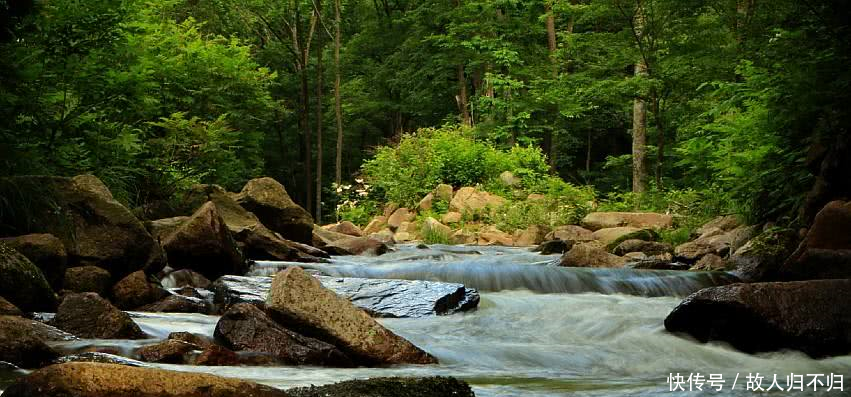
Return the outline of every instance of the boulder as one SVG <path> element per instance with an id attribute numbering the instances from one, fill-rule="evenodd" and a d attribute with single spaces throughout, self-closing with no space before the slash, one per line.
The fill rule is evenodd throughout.
<path id="1" fill-rule="evenodd" d="M 625 258 L 614 255 L 595 245 L 590 243 L 580 243 L 574 245 L 569 251 L 564 254 L 560 260 L 559 266 L 570 267 L 593 267 L 612 268 L 623 267 L 627 261 Z"/>
<path id="2" fill-rule="evenodd" d="M 672 311 L 665 320 L 665 326 L 668 331 L 685 333 L 702 342 L 713 341 L 723 341 L 740 350 L 750 353 L 788 349 L 800 350 L 814 357 L 845 355 L 851 352 L 851 280 L 816 280 L 810 281 L 737 284 L 703 289 L 689 296 Z"/>
<path id="3" fill-rule="evenodd" d="M 117 355 L 118 352 L 111 353 L 96 351 L 91 351 L 89 352 L 85 352 L 63 356 L 53 361 L 52 364 L 62 364 L 76 362 L 112 364 L 139 367 L 146 367 L 150 365 L 140 361 L 131 359 Z"/>
<path id="4" fill-rule="evenodd" d="M 73 292 L 79 293 L 86 292 L 93 292 L 106 297 L 112 284 L 112 275 L 106 270 L 96 266 L 81 266 L 67 269 L 64 276 L 63 289 Z"/>
<path id="5" fill-rule="evenodd" d="M 68 255 L 69 263 L 83 262 L 109 270 L 112 275 L 119 278 L 137 270 L 144 270 L 150 274 L 158 272 L 165 264 L 165 257 L 161 248 L 133 213 L 115 200 L 105 185 L 93 175 L 83 175 L 72 178 L 39 176 L 10 177 L 6 180 L 22 188 L 41 190 L 41 196 L 31 206 L 44 207 L 30 224 L 29 233 L 50 233 L 61 240 Z"/>
<path id="6" fill-rule="evenodd" d="M 824 206 L 817 214 L 805 237 L 796 250 L 785 262 L 780 268 L 777 277 L 782 280 L 799 280 L 820 279 L 851 278 L 851 202 L 833 201 Z"/>
<path id="7" fill-rule="evenodd" d="M 44 339 L 34 330 L 36 326 L 34 321 L 14 316 L 5 316 L 0 316 L 0 361 L 10 363 L 23 368 L 37 368 L 50 362 L 60 356 L 54 350 L 46 345 Z"/>
<path id="8" fill-rule="evenodd" d="M 371 255 L 375 256 L 384 254 L 389 250 L 388 246 L 380 241 L 369 237 L 357 237 L 347 236 L 346 238 L 332 242 L 324 247 L 325 250 L 334 255 Z"/>
<path id="9" fill-rule="evenodd" d="M 403 222 L 412 222 L 415 218 L 415 214 L 411 212 L 406 208 L 402 207 L 397 209 L 388 217 L 387 224 L 390 230 L 396 232 Z"/>
<path id="10" fill-rule="evenodd" d="M 431 210 L 433 206 L 434 196 L 432 193 L 429 193 L 421 199 L 417 205 L 417 210 L 420 211 L 429 211 Z"/>
<path id="11" fill-rule="evenodd" d="M 578 242 L 589 241 L 594 240 L 593 232 L 580 226 L 572 225 L 565 225 L 563 226 L 559 226 L 545 236 L 545 240 L 558 240 Z"/>
<path id="12" fill-rule="evenodd" d="M 347 367 L 353 366 L 351 360 L 342 352 L 331 344 L 312 338 L 306 337 L 290 330 L 277 323 L 262 310 L 253 305 L 244 303 L 234 305 L 224 313 L 216 326 L 214 334 L 217 341 L 226 347 L 235 351 L 246 351 L 270 354 L 282 363 L 290 365 L 317 365 Z"/>
<path id="13" fill-rule="evenodd" d="M 39 370 L 17 380 L 4 391 L 3 397 L 29 397 L 34 396 L 57 397 L 112 397 L 123 396 L 146 397 L 189 397 L 193 396 L 238 397 L 285 397 L 289 395 L 284 391 L 242 380 L 225 378 L 207 374 L 174 371 L 152 368 L 100 363 L 84 363 L 77 362 L 53 365 Z"/>
<path id="14" fill-rule="evenodd" d="M 461 222 L 462 218 L 463 218 L 462 214 L 458 212 L 451 211 L 441 216 L 441 222 L 445 224 L 453 224 Z"/>
<path id="15" fill-rule="evenodd" d="M 180 340 L 166 340 L 155 344 L 144 346 L 136 351 L 141 361 L 153 363 L 176 364 L 182 364 L 186 363 L 187 356 L 190 352 L 201 349 L 200 347 Z"/>
<path id="16" fill-rule="evenodd" d="M 448 396 L 461 397 L 474 397 L 474 393 L 466 382 L 450 377 L 433 377 L 423 378 L 399 377 L 397 378 L 376 378 L 353 380 L 346 381 L 329 385 L 305 387 L 286 390 L 291 395 L 297 397 L 426 397 L 444 397 Z"/>
<path id="17" fill-rule="evenodd" d="M 323 227 L 327 230 L 330 230 L 334 232 L 357 237 L 361 237 L 365 234 L 360 228 L 349 221 L 341 221 L 341 222 Z"/>
<path id="18" fill-rule="evenodd" d="M 236 366 L 241 364 L 239 356 L 231 350 L 221 346 L 215 345 L 211 345 L 195 358 L 191 364 L 201 366 Z"/>
<path id="19" fill-rule="evenodd" d="M 161 281 L 162 286 L 166 288 L 174 288 L 191 287 L 195 288 L 208 289 L 211 283 L 212 282 L 201 274 L 190 269 L 181 269 L 168 273 Z"/>
<path id="20" fill-rule="evenodd" d="M 696 235 L 703 235 L 711 232 L 716 229 L 725 232 L 735 229 L 741 225 L 738 219 L 735 215 L 726 215 L 717 217 L 695 230 Z"/>
<path id="21" fill-rule="evenodd" d="M 141 306 L 152 303 L 169 295 L 164 289 L 148 280 L 148 276 L 142 271 L 137 271 L 127 276 L 117 283 L 112 288 L 112 301 L 119 309 L 126 310 L 132 310 Z"/>
<path id="22" fill-rule="evenodd" d="M 385 204 L 385 205 L 382 213 L 385 218 L 389 218 L 399 207 L 399 204 L 394 202 L 389 202 Z"/>
<path id="23" fill-rule="evenodd" d="M 628 253 L 636 252 L 640 252 L 650 256 L 674 253 L 673 252 L 673 248 L 670 244 L 658 242 L 639 240 L 641 239 L 630 239 L 622 242 L 616 246 L 613 252 L 616 255 L 622 256 Z"/>
<path id="24" fill-rule="evenodd" d="M 283 185 L 271 178 L 265 177 L 250 180 L 236 197 L 236 201 L 244 208 L 256 215 L 259 220 L 272 231 L 280 234 L 283 238 L 302 243 L 309 244 L 312 238 L 312 232 L 314 224 L 313 219 L 309 213 L 291 200 Z"/>
<path id="25" fill-rule="evenodd" d="M 457 230 L 452 234 L 451 239 L 452 244 L 468 245 L 472 245 L 477 243 L 477 236 L 473 233 L 469 231 L 465 230 Z"/>
<path id="26" fill-rule="evenodd" d="M 321 282 L 322 286 L 347 299 L 375 317 L 419 317 L 448 314 L 473 309 L 478 305 L 480 298 L 478 292 L 474 289 L 466 288 L 461 284 L 416 280 L 345 278 L 322 276 L 314 276 Z M 265 308 L 265 300 L 271 288 L 272 277 L 251 277 L 225 276 L 216 281 L 214 288 L 216 302 L 227 306 L 239 303 L 249 303 Z"/>
<path id="27" fill-rule="evenodd" d="M 79 294 L 68 294 L 60 305 L 51 323 L 58 328 L 82 338 L 99 339 L 143 339 L 147 337 L 129 315 L 121 311 L 95 293 L 83 293 Z"/>
<path id="28" fill-rule="evenodd" d="M 574 243 L 572 240 L 549 240 L 541 243 L 537 249 L 543 255 L 562 254 L 568 251 L 573 247 Z"/>
<path id="29" fill-rule="evenodd" d="M 638 228 L 627 226 L 622 227 L 618 227 L 598 229 L 592 234 L 595 240 L 600 241 L 605 247 L 617 241 L 622 241 L 628 237 L 631 238 L 638 238 L 637 236 L 633 237 L 634 234 L 643 230 Z"/>
<path id="30" fill-rule="evenodd" d="M 727 232 L 717 228 L 711 229 L 696 239 L 676 247 L 674 253 L 676 258 L 688 263 L 694 263 L 704 256 L 711 253 L 723 257 L 727 257 L 738 247 L 743 245 L 755 235 L 755 228 L 746 226 L 742 226 Z"/>
<path id="31" fill-rule="evenodd" d="M 435 198 L 440 201 L 447 203 L 450 203 L 453 198 L 454 190 L 452 186 L 447 184 L 439 184 L 435 189 L 433 193 Z"/>
<path id="32" fill-rule="evenodd" d="M 333 243 L 333 242 L 353 237 L 348 235 L 321 228 L 322 227 L 315 226 L 313 232 L 312 245 L 318 248 L 323 249 L 328 245 Z"/>
<path id="33" fill-rule="evenodd" d="M 492 226 L 486 228 L 478 233 L 476 244 L 483 246 L 511 246 L 515 245 L 514 239 L 511 235 L 500 230 Z"/>
<path id="34" fill-rule="evenodd" d="M 180 227 L 165 240 L 163 246 L 168 254 L 170 266 L 174 268 L 187 268 L 197 271 L 209 278 L 215 278 L 227 274 L 242 274 L 248 270 L 248 266 L 230 232 L 219 212 L 217 206 L 212 202 L 207 202 L 193 214 L 189 221 Z"/>
<path id="35" fill-rule="evenodd" d="M 67 254 L 61 240 L 50 234 L 31 234 L 16 237 L 0 239 L 0 240 L 26 257 L 41 270 L 51 287 L 57 290 L 61 288 L 64 274 L 66 269 L 67 261 Z"/>
<path id="36" fill-rule="evenodd" d="M 279 317 L 283 325 L 294 327 L 333 343 L 359 363 L 366 364 L 430 364 L 438 362 L 435 358 L 382 326 L 364 311 L 358 308 L 346 299 L 323 287 L 319 281 L 298 267 L 291 267 L 275 275 L 266 306 Z"/>
<path id="37" fill-rule="evenodd" d="M 389 246 L 395 244 L 396 240 L 394 238 L 395 234 L 388 229 L 385 229 L 377 233 L 370 234 L 368 237 L 375 240 L 379 241 Z"/>
<path id="38" fill-rule="evenodd" d="M 452 233 L 452 229 L 449 227 L 441 223 L 432 217 L 428 217 L 423 223 L 422 229 L 423 235 L 431 234 L 435 236 L 442 236 L 448 241 Z"/>
<path id="39" fill-rule="evenodd" d="M 136 308 L 137 311 L 146 312 L 169 313 L 195 313 L 206 314 L 211 312 L 209 305 L 202 299 L 194 297 L 190 297 L 179 295 L 170 295 L 161 300 Z"/>
<path id="40" fill-rule="evenodd" d="M 455 194 L 450 203 L 449 209 L 454 212 L 475 214 L 480 213 L 489 208 L 492 209 L 497 208 L 505 204 L 506 200 L 503 198 L 484 191 L 480 191 L 472 187 L 461 187 Z"/>
<path id="41" fill-rule="evenodd" d="M 601 229 L 620 227 L 626 226 L 639 229 L 666 229 L 672 227 L 673 223 L 673 218 L 671 215 L 655 213 L 619 212 L 592 212 L 585 216 L 582 221 L 582 225 L 587 228 L 595 231 Z"/>
<path id="42" fill-rule="evenodd" d="M 548 233 L 548 228 L 538 225 L 532 225 L 515 234 L 514 243 L 515 246 L 523 246 L 525 247 L 537 245 L 544 241 L 545 237 Z"/>
<path id="43" fill-rule="evenodd" d="M 149 221 L 144 224 L 146 228 L 156 240 L 160 242 L 164 240 L 190 219 L 190 216 L 176 216 L 178 217 L 173 217 Z"/>
<path id="44" fill-rule="evenodd" d="M 728 261 L 729 267 L 734 268 L 738 277 L 747 282 L 774 281 L 778 279 L 779 270 L 794 248 L 798 238 L 791 230 L 769 229 L 760 234 L 735 251 Z"/>
<path id="45" fill-rule="evenodd" d="M 0 241 L 0 295 L 20 309 L 25 312 L 52 312 L 56 307 L 56 296 L 39 268 L 37 267 L 24 256 Z"/>
<path id="46" fill-rule="evenodd" d="M 382 230 L 386 224 L 387 220 L 387 217 L 381 216 L 377 216 L 371 220 L 363 230 L 363 235 L 367 236 L 378 232 Z"/>
<path id="47" fill-rule="evenodd" d="M 4 298 L 0 295 L 0 316 L 5 316 L 9 315 L 14 316 L 21 316 L 24 314 L 16 306 L 9 302 Z"/>
<path id="48" fill-rule="evenodd" d="M 695 265 L 690 268 L 690 270 L 699 271 L 723 271 L 727 269 L 728 263 L 726 260 L 717 255 L 713 254 L 707 254 L 698 261 Z"/>

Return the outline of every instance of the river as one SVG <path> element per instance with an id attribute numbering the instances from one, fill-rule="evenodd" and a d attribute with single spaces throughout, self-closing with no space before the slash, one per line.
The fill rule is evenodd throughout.
<path id="1" fill-rule="evenodd" d="M 307 367 L 205 367 L 157 365 L 164 368 L 243 378 L 281 388 L 335 382 L 347 379 L 381 376 L 452 375 L 470 382 L 478 396 L 675 396 L 716 395 L 749 396 L 746 377 L 753 372 L 767 377 L 761 387 L 767 388 L 776 374 L 779 386 L 787 387 L 786 376 L 813 373 L 851 375 L 851 356 L 814 360 L 796 351 L 753 355 L 743 354 L 721 344 L 702 344 L 665 332 L 663 319 L 686 295 L 701 288 L 732 281 L 727 274 L 619 269 L 567 269 L 550 265 L 558 256 L 543 256 L 518 248 L 433 246 L 430 250 L 401 245 L 397 251 L 378 257 L 340 257 L 327 264 L 308 266 L 335 276 L 413 279 L 460 282 L 481 292 L 481 303 L 476 311 L 436 317 L 381 319 L 382 324 L 439 358 L 441 365 L 346 369 Z M 136 320 L 147 333 L 163 338 L 173 331 L 188 331 L 211 336 L 218 317 L 193 314 L 134 314 Z M 702 391 L 671 392 L 667 377 L 673 373 L 688 378 L 689 374 L 720 374 L 725 383 L 721 392 L 705 384 Z M 78 341 L 60 343 L 56 347 L 72 351 L 90 345 L 113 347 L 128 352 L 151 341 Z M 287 263 L 259 262 L 252 269 L 252 275 L 270 275 Z M 779 392 L 775 394 L 825 395 L 820 388 L 818 392 Z M 840 391 L 826 395 L 843 395 Z"/>

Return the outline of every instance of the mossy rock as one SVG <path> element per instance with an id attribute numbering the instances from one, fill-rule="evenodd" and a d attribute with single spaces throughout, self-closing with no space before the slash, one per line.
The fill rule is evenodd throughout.
<path id="1" fill-rule="evenodd" d="M 627 240 L 634 240 L 653 241 L 657 241 L 660 237 L 659 233 L 652 229 L 643 229 L 630 233 L 626 234 L 616 239 L 610 243 L 606 247 L 607 252 L 613 252 L 618 245 Z"/>

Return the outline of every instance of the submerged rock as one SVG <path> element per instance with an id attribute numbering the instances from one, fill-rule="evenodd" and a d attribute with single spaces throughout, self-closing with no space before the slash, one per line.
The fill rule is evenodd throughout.
<path id="1" fill-rule="evenodd" d="M 79 294 L 68 294 L 60 305 L 52 322 L 54 326 L 82 338 L 103 339 L 143 339 L 148 337 L 129 316 L 115 307 L 107 301 L 94 293 L 83 293 Z"/>
<path id="2" fill-rule="evenodd" d="M 277 319 L 284 325 L 292 327 L 331 342 L 357 361 L 366 364 L 427 364 L 438 363 L 435 358 L 382 326 L 364 311 L 358 308 L 346 299 L 323 287 L 319 281 L 298 267 L 292 267 L 276 274 L 267 301 L 267 308 L 277 315 Z"/>
<path id="3" fill-rule="evenodd" d="M 214 334 L 216 339 L 225 346 L 235 351 L 248 351 L 268 354 L 274 356 L 280 362 L 290 365 L 321 365 L 328 366 L 349 367 L 353 364 L 347 356 L 333 345 L 319 340 L 301 335 L 284 327 L 273 320 L 262 310 L 251 304 L 237 304 L 230 308 L 221 318 L 216 326 Z"/>
<path id="4" fill-rule="evenodd" d="M 416 281 L 388 279 L 343 278 L 323 276 L 314 276 L 327 288 L 377 317 L 418 317 L 447 314 L 473 309 L 478 305 L 480 297 L 477 291 L 459 284 L 416 280 Z M 243 302 L 265 307 L 265 301 L 272 284 L 272 277 L 249 277 L 225 276 L 214 282 L 215 302 L 226 306 Z"/>
<path id="5" fill-rule="evenodd" d="M 812 281 L 737 284 L 703 289 L 689 296 L 672 311 L 664 321 L 667 331 L 687 333 L 702 342 L 713 341 L 723 341 L 740 350 L 750 353 L 788 349 L 800 350 L 814 357 L 844 355 L 851 352 L 851 280 L 816 280 Z"/>
<path id="6" fill-rule="evenodd" d="M 148 365 L 140 361 L 134 360 L 124 357 L 112 354 L 100 352 L 82 352 L 84 353 L 75 354 L 61 357 L 53 361 L 53 364 L 61 364 L 75 362 L 98 363 L 124 365 L 130 366 L 141 367 L 147 366 Z"/>
<path id="7" fill-rule="evenodd" d="M 34 396 L 53 397 L 112 397 L 123 396 L 146 397 L 189 397 L 193 396 L 238 397 L 287 397 L 287 392 L 246 381 L 205 374 L 173 371 L 160 369 L 111 364 L 74 362 L 54 365 L 39 370 L 19 379 L 4 391 L 3 397 L 30 397 Z"/>
<path id="8" fill-rule="evenodd" d="M 56 296 L 39 268 L 37 267 L 24 256 L 0 241 L 0 295 L 21 310 L 27 312 L 52 312 L 56 307 Z"/>
<path id="9" fill-rule="evenodd" d="M 142 312 L 177 313 L 196 313 L 207 314 L 211 312 L 211 309 L 206 301 L 201 298 L 178 295 L 169 295 L 169 296 L 157 302 L 139 307 L 135 310 Z"/>
<path id="10" fill-rule="evenodd" d="M 329 385 L 298 388 L 287 390 L 287 393 L 295 397 L 444 397 L 448 396 L 461 397 L 474 397 L 474 393 L 467 383 L 458 379 L 449 377 L 406 378 L 397 377 L 393 378 L 376 378 L 361 380 L 351 380 Z"/>
<path id="11" fill-rule="evenodd" d="M 186 356 L 191 352 L 195 350 L 201 350 L 201 347 L 183 341 L 170 339 L 154 344 L 145 346 L 137 350 L 140 359 L 145 362 L 155 363 L 182 364 L 186 363 Z"/>
<path id="12" fill-rule="evenodd" d="M 250 180 L 235 198 L 239 205 L 256 215 L 259 220 L 267 227 L 287 239 L 306 244 L 311 242 L 314 222 L 310 214 L 304 209 L 292 201 L 283 185 L 271 178 L 265 177 Z"/>

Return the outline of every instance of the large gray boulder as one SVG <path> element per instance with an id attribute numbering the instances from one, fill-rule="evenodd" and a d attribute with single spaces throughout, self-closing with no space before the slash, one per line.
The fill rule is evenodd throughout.
<path id="1" fill-rule="evenodd" d="M 286 239 L 306 244 L 311 242 L 314 222 L 310 214 L 301 207 L 292 201 L 283 185 L 271 178 L 265 177 L 250 180 L 236 197 L 237 202 L 245 209 L 255 214 L 263 224 Z"/>
<path id="2" fill-rule="evenodd" d="M 193 214 L 191 218 L 165 239 L 163 246 L 168 253 L 170 266 L 177 269 L 185 268 L 194 270 L 209 278 L 213 279 L 226 274 L 244 274 L 248 269 L 248 265 L 223 219 L 216 204 L 212 202 L 207 202 Z"/>
<path id="3" fill-rule="evenodd" d="M 474 289 L 466 288 L 460 284 L 415 280 L 348 278 L 321 276 L 313 276 L 321 282 L 322 286 L 349 300 L 375 317 L 420 317 L 449 314 L 476 308 L 480 299 L 478 292 Z M 212 288 L 215 293 L 215 302 L 226 306 L 241 303 L 249 303 L 265 308 L 265 301 L 272 285 L 272 277 L 252 277 L 224 276 L 216 281 Z"/>
<path id="4" fill-rule="evenodd" d="M 788 349 L 796 349 L 815 357 L 842 355 L 851 353 L 851 280 L 815 280 L 811 281 L 737 284 L 703 289 L 689 296 L 672 311 L 665 320 L 665 326 L 668 331 L 689 334 L 700 342 L 715 341 L 727 342 L 737 349 L 751 353 Z"/>

